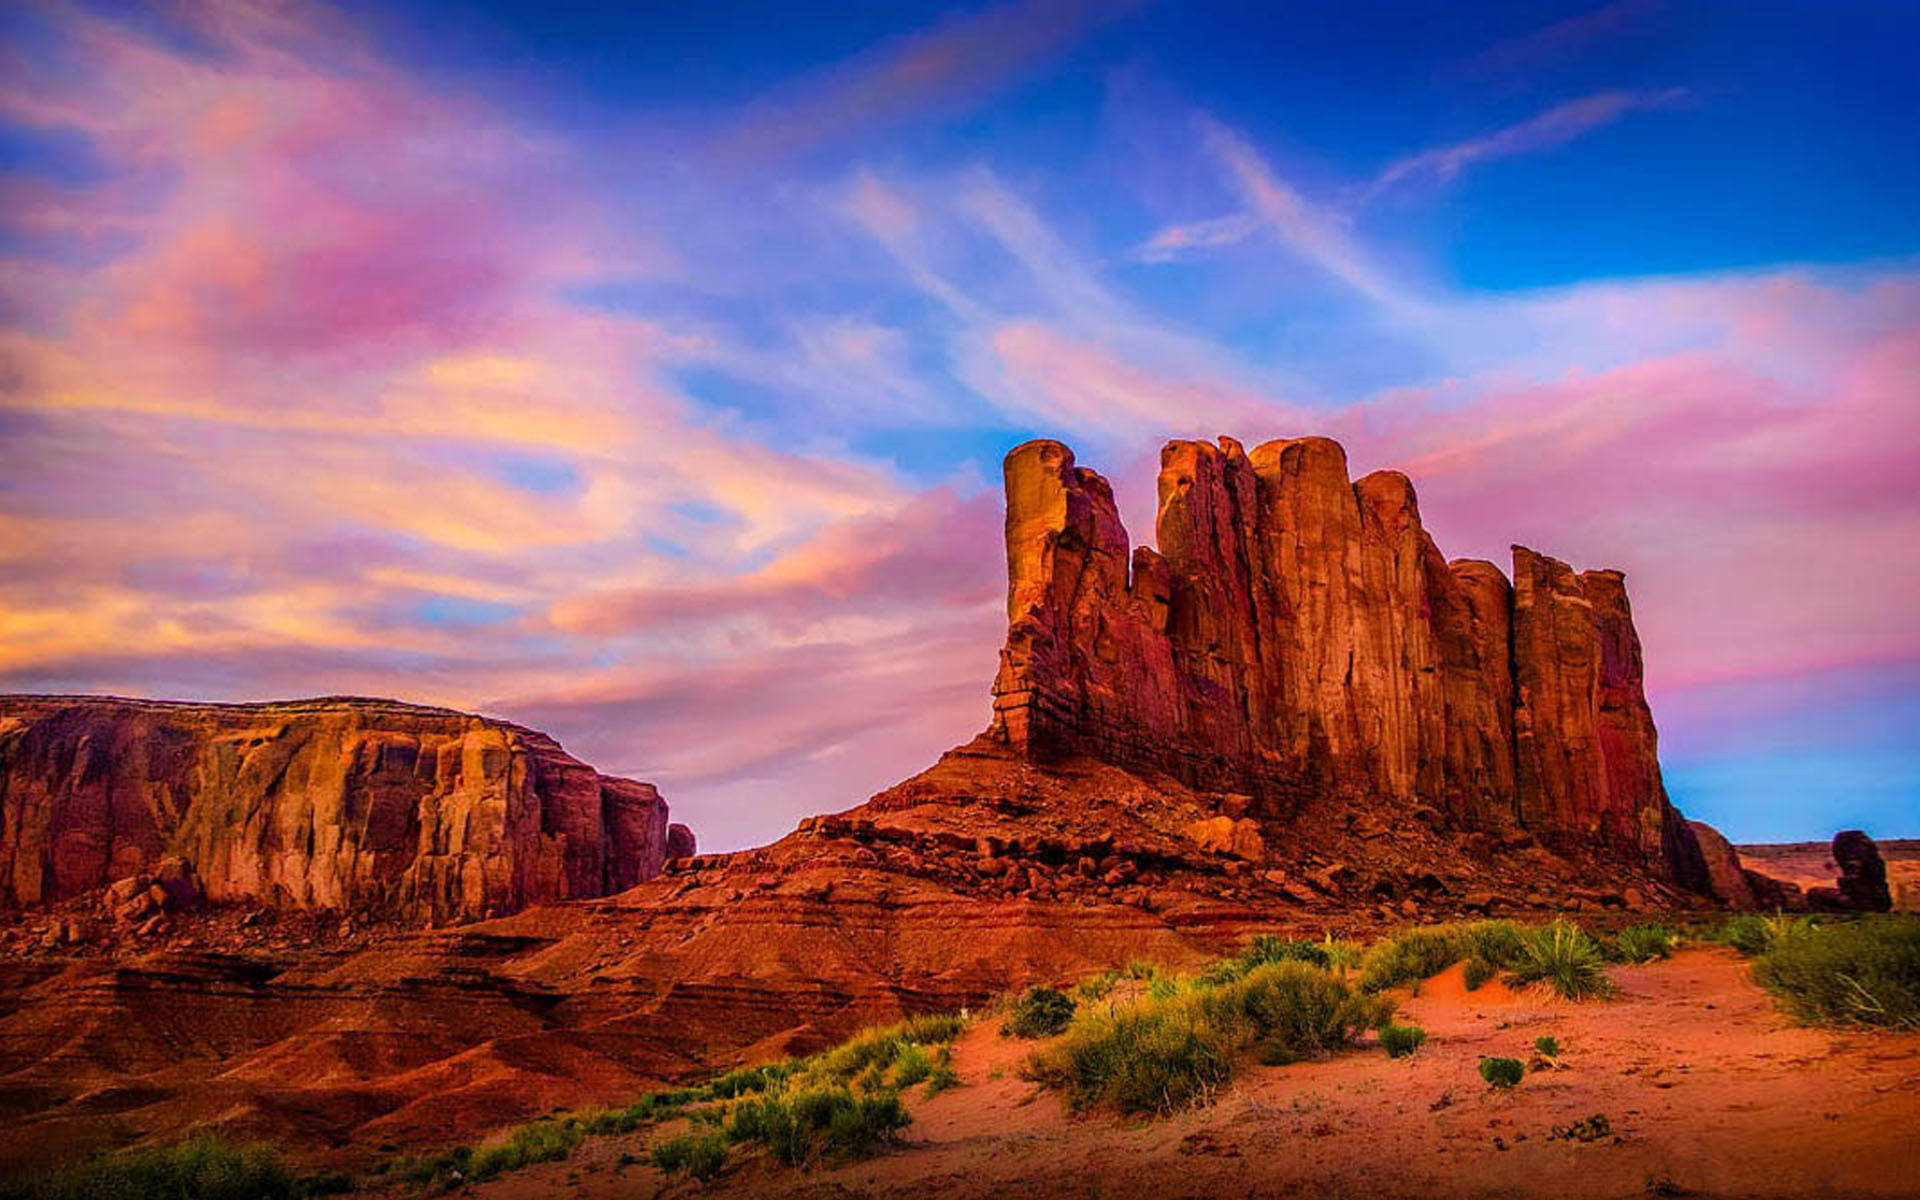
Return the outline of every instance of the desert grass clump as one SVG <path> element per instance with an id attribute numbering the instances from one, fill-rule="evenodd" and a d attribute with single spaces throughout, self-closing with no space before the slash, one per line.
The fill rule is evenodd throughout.
<path id="1" fill-rule="evenodd" d="M 860 1096 L 844 1085 L 823 1085 L 764 1095 L 740 1101 L 729 1111 L 724 1128 L 724 1141 L 732 1143 L 762 1143 L 773 1157 L 789 1166 L 798 1166 L 823 1159 L 841 1159 L 866 1156 L 883 1144 L 892 1142 L 912 1121 L 896 1093 L 888 1090 Z"/>
<path id="2" fill-rule="evenodd" d="M 1411 1055 L 1426 1041 L 1427 1033 L 1422 1027 L 1411 1025 L 1386 1024 L 1379 1029 L 1380 1042 L 1389 1058 L 1397 1059 Z"/>
<path id="3" fill-rule="evenodd" d="M 1783 1007 L 1797 1019 L 1814 1024 L 1846 1025 L 1908 1030 L 1920 1029 L 1920 917 L 1886 916 L 1836 923 L 1773 936 L 1770 948 L 1753 961 L 1753 979 L 1774 994 Z"/>
<path id="4" fill-rule="evenodd" d="M 1544 1058 L 1551 1059 L 1556 1059 L 1560 1056 L 1561 1048 L 1555 1037 L 1543 1035 L 1535 1039 L 1534 1047 L 1537 1053 Z"/>
<path id="5" fill-rule="evenodd" d="M 1679 939 L 1675 931 L 1664 924 L 1641 924 L 1621 930 L 1612 941 L 1613 955 L 1620 961 L 1637 964 L 1670 958 Z"/>
<path id="6" fill-rule="evenodd" d="M 1478 1072 L 1491 1089 L 1504 1090 L 1515 1086 L 1524 1078 L 1525 1066 L 1520 1060 L 1507 1057 L 1484 1057 L 1479 1061 Z"/>
<path id="7" fill-rule="evenodd" d="M 8 1200 L 294 1200 L 342 1189 L 298 1178 L 270 1148 L 235 1144 L 213 1135 L 202 1135 L 169 1147 L 115 1152 L 73 1167 L 20 1179 L 0 1186 L 0 1196 Z M 324 1184 L 344 1183 L 329 1179 Z"/>
<path id="8" fill-rule="evenodd" d="M 716 1177 L 724 1170 L 729 1156 L 728 1139 L 717 1130 L 707 1129 L 666 1139 L 653 1147 L 648 1156 L 652 1165 L 669 1174 L 682 1173 L 703 1181 Z"/>
<path id="9" fill-rule="evenodd" d="M 1054 988 L 1035 985 L 1013 1002 L 1001 1027 L 1002 1035 L 1030 1039 L 1055 1036 L 1065 1029 L 1072 1018 L 1077 1006 L 1073 998 Z"/>
<path id="10" fill-rule="evenodd" d="M 470 1178 L 483 1180 L 536 1163 L 565 1160 L 585 1137 L 585 1131 L 577 1120 L 536 1120 L 510 1130 L 499 1138 L 475 1147 L 465 1174 Z"/>
<path id="11" fill-rule="evenodd" d="M 1820 927 L 1810 918 L 1789 916 L 1781 912 L 1770 916 L 1749 913 L 1732 916 L 1711 936 L 1750 958 L 1768 953 L 1784 943 L 1815 934 Z"/>
<path id="12" fill-rule="evenodd" d="M 1371 992 L 1428 979 L 1460 960 L 1483 962 L 1495 970 L 1511 968 L 1518 960 L 1529 935 L 1522 927 L 1502 919 L 1441 924 L 1405 930 L 1370 947 L 1360 961 L 1360 985 Z M 1492 977 L 1490 971 L 1471 986 L 1477 986 Z"/>
<path id="13" fill-rule="evenodd" d="M 1527 934 L 1511 967 L 1513 978 L 1520 983 L 1543 982 L 1565 998 L 1577 1000 L 1606 994 L 1613 988 L 1605 973 L 1605 958 L 1599 943 L 1578 926 L 1566 921 L 1555 921 Z"/>
<path id="14" fill-rule="evenodd" d="M 1061 1038 L 1028 1058 L 1027 1076 L 1065 1091 L 1076 1108 L 1107 1106 L 1126 1112 L 1161 1114 L 1204 1102 L 1231 1077 L 1240 1061 L 1254 1052 L 1265 1062 L 1278 1063 L 1324 1054 L 1352 1043 L 1363 1031 L 1384 1024 L 1392 1014 L 1391 1001 L 1361 993 L 1327 971 L 1295 960 L 1255 966 L 1242 977 L 1207 987 L 1174 987 L 1170 992 L 1078 1013 Z"/>

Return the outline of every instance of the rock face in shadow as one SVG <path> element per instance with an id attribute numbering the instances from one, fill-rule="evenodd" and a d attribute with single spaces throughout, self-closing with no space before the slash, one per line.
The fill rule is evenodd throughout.
<path id="1" fill-rule="evenodd" d="M 454 711 L 357 698 L 235 705 L 158 703 L 106 697 L 0 697 L 0 903 L 16 906 L 55 902 L 155 871 L 164 859 L 188 873 L 209 901 L 253 900 L 284 908 L 371 914 L 407 920 L 457 920 L 504 914 L 540 901 L 599 896 L 627 889 L 659 873 L 667 848 L 667 807 L 651 784 L 599 775 L 540 732 Z"/>
<path id="2" fill-rule="evenodd" d="M 1763 907 L 1752 873 L 1743 869 L 1739 855 L 1725 837 L 1712 827 L 1702 822 L 1690 821 L 1689 825 L 1701 853 L 1711 893 L 1724 904 L 1737 910 L 1750 911 Z M 1769 899 L 1783 897 L 1784 893 L 1769 892 Z"/>
<path id="3" fill-rule="evenodd" d="M 994 691 L 992 738 L 1039 760 L 1082 753 L 1135 770 L 1162 771 L 1194 787 L 1252 795 L 1257 816 L 1283 817 L 1332 795 L 1396 810 L 1432 807 L 1463 829 L 1526 831 L 1552 847 L 1598 848 L 1700 891 L 1710 885 L 1696 836 L 1669 803 L 1661 781 L 1654 724 L 1644 696 L 1641 650 L 1620 572 L 1577 572 L 1553 558 L 1515 546 L 1513 583 L 1489 562 L 1446 560 L 1423 528 L 1413 486 L 1403 474 L 1381 471 L 1350 482 L 1343 449 L 1324 437 L 1272 441 L 1249 452 L 1225 437 L 1217 443 L 1173 441 L 1162 451 L 1155 549 L 1131 548 L 1109 484 L 1056 441 L 1027 442 L 1006 457 L 1009 630 Z"/>
<path id="4" fill-rule="evenodd" d="M 1886 865 L 1874 840 L 1861 830 L 1846 830 L 1836 834 L 1831 845 L 1831 855 L 1840 872 L 1835 889 L 1839 900 L 1835 907 L 1864 912 L 1886 912 L 1892 909 L 1892 901 Z"/>

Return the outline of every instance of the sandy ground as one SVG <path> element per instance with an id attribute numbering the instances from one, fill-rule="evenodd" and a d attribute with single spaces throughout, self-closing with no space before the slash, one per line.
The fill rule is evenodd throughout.
<path id="1" fill-rule="evenodd" d="M 666 1196 L 942 1197 L 1372 1197 L 1920 1197 L 1920 1035 L 1839 1033 L 1793 1027 L 1748 979 L 1744 962 L 1723 949 L 1692 949 L 1668 962 L 1613 971 L 1618 998 L 1579 1004 L 1493 986 L 1467 994 L 1455 967 L 1403 1001 L 1402 1016 L 1427 1028 L 1430 1041 L 1411 1058 L 1394 1061 L 1372 1047 L 1323 1062 L 1247 1070 L 1212 1106 L 1153 1123 L 1069 1115 L 1058 1100 L 1017 1079 L 1017 1065 L 1031 1044 L 1008 1043 L 985 1021 L 964 1036 L 955 1055 L 963 1087 L 916 1104 L 907 1147 L 877 1159 L 834 1169 L 790 1172 L 760 1159 L 740 1160 L 711 1185 L 671 1179 L 621 1156 L 642 1156 L 653 1133 L 591 1141 L 571 1158 L 464 1191 L 495 1200 L 563 1195 L 588 1200 Z M 1476 1073 L 1483 1054 L 1530 1058 L 1535 1037 L 1546 1034 L 1560 1041 L 1561 1067 L 1535 1070 L 1512 1092 L 1490 1093 Z M 1589 1143 L 1553 1136 L 1554 1128 L 1605 1115 L 1612 1133 Z"/>

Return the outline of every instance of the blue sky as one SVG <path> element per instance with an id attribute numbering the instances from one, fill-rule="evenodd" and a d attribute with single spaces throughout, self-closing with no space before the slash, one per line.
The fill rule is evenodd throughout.
<path id="1" fill-rule="evenodd" d="M 1676 798 L 1738 839 L 1820 837 L 1842 821 L 1920 835 L 1919 578 L 1920 112 L 1920 7 L 1897 3 L 1241 4 L 356 4 L 334 9 L 196 0 L 178 5 L 38 3 L 9 10 L 0 115 L 0 234 L 8 387 L 0 406 L 0 686 L 248 698 L 357 690 L 499 711 L 542 726 L 601 767 L 653 779 L 716 846 L 764 841 L 806 813 L 853 804 L 981 727 L 998 635 L 997 461 L 1026 436 L 1059 436 L 1114 479 L 1136 540 L 1150 537 L 1153 459 L 1167 436 L 1336 434 L 1357 468 L 1407 469 L 1443 551 L 1505 560 L 1509 541 L 1629 573 Z"/>

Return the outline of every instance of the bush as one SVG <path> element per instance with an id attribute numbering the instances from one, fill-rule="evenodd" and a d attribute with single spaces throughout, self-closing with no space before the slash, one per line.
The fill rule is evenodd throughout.
<path id="1" fill-rule="evenodd" d="M 1463 983 L 1467 991 L 1475 991 L 1491 980 L 1498 972 L 1498 968 L 1486 959 L 1476 956 L 1468 959 L 1463 970 Z"/>
<path id="2" fill-rule="evenodd" d="M 1524 1076 L 1525 1070 L 1524 1065 L 1518 1059 L 1502 1057 L 1485 1057 L 1480 1060 L 1477 1071 L 1492 1089 L 1506 1089 L 1516 1086 Z"/>
<path id="3" fill-rule="evenodd" d="M 845 1085 L 811 1087 L 788 1094 L 770 1094 L 737 1102 L 727 1117 L 724 1134 L 727 1143 L 759 1142 L 778 1160 L 795 1167 L 820 1157 L 860 1157 L 870 1153 L 880 1144 L 892 1142 L 912 1120 L 895 1092 L 887 1091 L 857 1097 Z"/>
<path id="4" fill-rule="evenodd" d="M 924 1095 L 930 1099 L 944 1091 L 959 1085 L 960 1081 L 952 1066 L 952 1053 L 950 1047 L 942 1046 L 936 1055 L 924 1089 Z"/>
<path id="5" fill-rule="evenodd" d="M 1556 1039 L 1550 1036 L 1543 1035 L 1535 1039 L 1534 1047 L 1537 1053 L 1548 1059 L 1557 1059 L 1562 1051 Z"/>
<path id="6" fill-rule="evenodd" d="M 1785 942 L 1814 934 L 1819 929 L 1811 919 L 1780 914 L 1769 917 L 1752 914 L 1740 914 L 1728 919 L 1713 936 L 1749 958 L 1764 954 Z"/>
<path id="7" fill-rule="evenodd" d="M 1424 1043 L 1427 1036 L 1425 1030 L 1417 1026 L 1388 1024 L 1381 1027 L 1379 1033 L 1381 1043 L 1389 1058 L 1397 1059 L 1410 1055 Z"/>
<path id="8" fill-rule="evenodd" d="M 909 1044 L 900 1051 L 894 1062 L 892 1083 L 895 1088 L 909 1088 L 926 1080 L 933 1073 L 933 1063 L 925 1048 L 917 1044 Z"/>
<path id="9" fill-rule="evenodd" d="M 1783 934 L 1777 930 L 1771 937 L 1771 948 L 1754 961 L 1753 979 L 1774 994 L 1793 1017 L 1811 1023 L 1866 1026 L 1897 1029 L 1920 1029 L 1920 917 L 1877 917 L 1819 927 L 1804 925 Z"/>
<path id="10" fill-rule="evenodd" d="M 213 1135 L 202 1135 L 168 1148 L 116 1152 L 65 1170 L 40 1175 L 0 1187 L 0 1195 L 10 1200 L 289 1200 L 323 1193 L 309 1181 L 298 1180 L 273 1151 L 265 1147 L 233 1144 Z"/>
<path id="11" fill-rule="evenodd" d="M 1524 930 L 1510 921 L 1488 920 L 1435 925 L 1405 931 L 1370 948 L 1361 960 L 1361 986 L 1375 992 L 1429 978 L 1456 962 L 1467 959 L 1471 974 L 1479 976 L 1468 985 L 1475 988 L 1491 978 L 1492 970 L 1511 966 L 1517 960 L 1528 936 Z M 1491 969 L 1473 968 L 1475 961 L 1486 963 Z"/>
<path id="12" fill-rule="evenodd" d="M 1104 999 L 1111 993 L 1121 977 L 1120 971 L 1109 970 L 1082 981 L 1075 986 L 1074 993 L 1079 1000 L 1094 1001 Z"/>
<path id="13" fill-rule="evenodd" d="M 1050 987 L 1034 986 L 1014 1002 L 1000 1029 L 1003 1035 L 1030 1039 L 1055 1036 L 1066 1028 L 1076 1009 L 1075 1001 L 1064 993 Z"/>
<path id="14" fill-rule="evenodd" d="M 1613 940 L 1614 953 L 1619 960 L 1630 963 L 1642 963 L 1669 958 L 1678 939 L 1674 931 L 1665 925 L 1655 924 L 1645 924 L 1630 927 L 1619 932 Z"/>
<path id="15" fill-rule="evenodd" d="M 668 1173 L 684 1173 L 698 1180 L 711 1180 L 723 1170 L 728 1160 L 727 1138 L 712 1129 L 665 1139 L 651 1150 L 648 1160 L 657 1168 Z"/>
<path id="16" fill-rule="evenodd" d="M 1301 939 L 1286 939 L 1271 935 L 1259 935 L 1252 940 L 1240 959 L 1251 966 L 1286 961 L 1298 961 L 1322 968 L 1333 966 L 1331 944 Z"/>
<path id="17" fill-rule="evenodd" d="M 1361 963 L 1361 986 L 1367 990 L 1377 991 L 1430 978 L 1461 958 L 1461 945 L 1445 927 L 1436 927 L 1406 931 L 1377 944 L 1366 953 Z"/>
<path id="18" fill-rule="evenodd" d="M 1568 999 L 1580 999 L 1607 993 L 1612 988 L 1604 973 L 1605 961 L 1599 944 L 1576 925 L 1563 921 L 1555 921 L 1526 935 L 1511 969 L 1515 979 L 1521 983 L 1544 982 Z"/>
<path id="19" fill-rule="evenodd" d="M 536 1163 L 565 1160 L 584 1138 L 585 1132 L 577 1122 L 543 1120 L 513 1128 L 501 1139 L 475 1148 L 464 1174 L 477 1179 L 489 1179 L 496 1175 Z"/>
<path id="20" fill-rule="evenodd" d="M 1328 972 L 1297 960 L 1255 966 L 1244 977 L 1209 988 L 1179 989 L 1161 997 L 1152 994 L 1125 1005 L 1079 1013 L 1058 1043 L 1034 1053 L 1026 1067 L 1028 1077 L 1065 1090 L 1076 1109 L 1105 1105 L 1127 1112 L 1164 1113 L 1204 1101 L 1233 1074 L 1237 1059 L 1256 1048 L 1264 1062 L 1286 1062 L 1351 1044 L 1362 1031 L 1384 1024 L 1392 1013 L 1392 1002 L 1359 993 Z"/>

